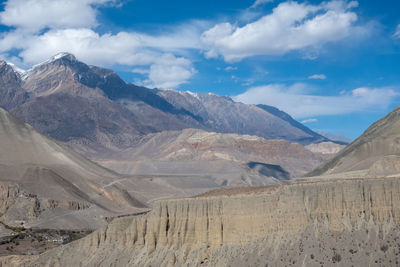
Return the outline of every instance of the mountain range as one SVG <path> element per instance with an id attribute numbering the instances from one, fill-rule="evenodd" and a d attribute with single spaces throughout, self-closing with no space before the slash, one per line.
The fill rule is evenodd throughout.
<path id="1" fill-rule="evenodd" d="M 256 135 L 268 139 L 282 139 L 303 144 L 318 143 L 330 140 L 292 119 L 289 115 L 272 107 L 251 105 L 235 102 L 228 97 L 218 96 L 214 94 L 197 94 L 172 90 L 149 89 L 124 82 L 116 73 L 110 70 L 88 65 L 76 59 L 72 54 L 61 53 L 40 64 L 23 73 L 4 61 L 0 63 L 0 106 L 31 125 L 36 129 L 60 141 L 65 142 L 78 151 L 89 157 L 111 151 L 129 148 L 137 142 L 138 137 L 151 133 L 195 128 L 220 133 L 230 133 Z"/>

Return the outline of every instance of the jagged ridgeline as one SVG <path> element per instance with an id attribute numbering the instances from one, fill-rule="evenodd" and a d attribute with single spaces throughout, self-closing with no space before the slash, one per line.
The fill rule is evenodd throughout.
<path id="1" fill-rule="evenodd" d="M 163 131 L 196 128 L 221 133 L 230 133 L 256 135 L 268 139 L 282 139 L 303 144 L 318 143 L 328 139 L 297 123 L 288 115 L 275 110 L 236 102 L 229 98 L 211 94 L 196 94 L 171 90 L 150 89 L 126 83 L 113 71 L 93 66 L 89 66 L 67 53 L 61 53 L 25 72 L 19 72 L 4 61 L 0 66 L 0 106 L 7 110 L 40 131 L 60 141 L 66 142 L 87 156 L 100 154 L 105 151 L 122 149 L 134 145 L 137 137 L 145 134 Z"/>

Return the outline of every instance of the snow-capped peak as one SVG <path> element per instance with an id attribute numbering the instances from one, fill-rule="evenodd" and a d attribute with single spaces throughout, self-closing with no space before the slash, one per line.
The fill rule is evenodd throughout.
<path id="1" fill-rule="evenodd" d="M 74 60 L 76 59 L 74 55 L 67 52 L 61 52 L 51 57 L 47 60 L 41 63 L 35 65 L 30 69 L 33 69 L 37 67 L 42 65 L 51 63 L 59 59 L 64 58 L 68 58 Z"/>
<path id="2" fill-rule="evenodd" d="M 37 64 L 33 66 L 22 74 L 22 79 L 26 79 L 35 68 L 51 63 L 59 59 L 63 58 L 67 58 L 71 60 L 76 60 L 75 56 L 73 54 L 66 52 L 61 52 L 51 57 L 47 60 L 41 63 Z"/>
<path id="3" fill-rule="evenodd" d="M 66 57 L 72 58 L 75 59 L 75 56 L 73 54 L 66 52 L 61 52 L 53 56 L 48 60 L 46 61 L 48 62 L 52 62 L 61 58 Z"/>
<path id="4" fill-rule="evenodd" d="M 15 72 L 20 75 L 22 75 L 26 73 L 26 69 L 25 71 L 24 69 L 20 68 L 14 64 L 9 62 L 7 62 L 7 66 L 8 64 L 14 71 Z"/>

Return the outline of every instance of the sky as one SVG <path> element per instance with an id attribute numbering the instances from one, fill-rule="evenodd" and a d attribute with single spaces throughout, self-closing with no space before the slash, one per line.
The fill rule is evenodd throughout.
<path id="1" fill-rule="evenodd" d="M 314 130 L 343 135 L 352 139 L 357 137 L 371 124 L 388 113 L 400 104 L 400 2 L 391 0 L 371 1 L 348 1 L 342 0 L 326 1 L 230 0 L 74 0 L 1 0 L 0 15 L 0 57 L 26 70 L 60 52 L 69 52 L 85 63 L 110 68 L 117 72 L 125 81 L 151 88 L 162 88 L 203 93 L 209 92 L 230 97 L 236 101 L 251 104 L 268 104 L 279 108 Z"/>

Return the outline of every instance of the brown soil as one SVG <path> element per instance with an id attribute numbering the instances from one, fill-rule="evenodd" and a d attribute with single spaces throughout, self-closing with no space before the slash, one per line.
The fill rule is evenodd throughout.
<path id="1" fill-rule="evenodd" d="M 3 224 L 7 228 L 15 232 L 11 235 L 0 238 L 0 256 L 17 255 L 35 255 L 40 254 L 48 250 L 81 238 L 91 233 L 91 230 L 64 230 L 42 229 L 26 229 L 22 227 L 13 227 Z"/>

